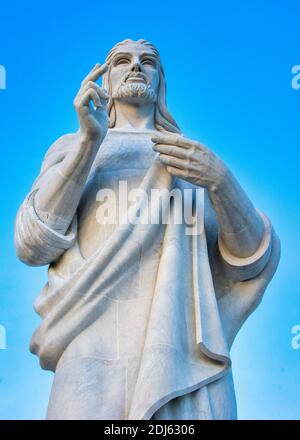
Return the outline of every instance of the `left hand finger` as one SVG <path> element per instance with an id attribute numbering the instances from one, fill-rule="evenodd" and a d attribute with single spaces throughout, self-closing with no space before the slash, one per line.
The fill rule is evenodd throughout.
<path id="1" fill-rule="evenodd" d="M 172 175 L 185 180 L 187 177 L 187 170 L 185 170 L 170 166 L 167 166 L 166 168 L 169 173 L 172 174 Z"/>
<path id="2" fill-rule="evenodd" d="M 172 145 L 183 147 L 189 149 L 189 148 L 197 146 L 199 148 L 204 148 L 198 142 L 192 141 L 181 136 L 177 135 L 172 135 L 156 134 L 151 138 L 152 142 L 157 143 L 163 144 Z"/>
<path id="3" fill-rule="evenodd" d="M 187 170 L 187 161 L 185 160 L 163 154 L 161 154 L 160 153 L 159 158 L 163 164 L 185 170 L 186 168 Z"/>
<path id="4" fill-rule="evenodd" d="M 153 150 L 159 152 L 159 153 L 184 159 L 187 159 L 188 149 L 176 146 L 171 145 L 159 144 L 154 144 L 153 146 Z"/>

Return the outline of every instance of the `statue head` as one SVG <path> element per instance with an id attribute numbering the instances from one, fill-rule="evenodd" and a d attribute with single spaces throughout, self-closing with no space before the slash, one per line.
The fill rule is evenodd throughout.
<path id="1" fill-rule="evenodd" d="M 116 119 L 115 102 L 117 100 L 140 106 L 152 103 L 155 107 L 154 116 L 154 121 L 156 130 L 180 133 L 179 128 L 167 109 L 166 98 L 166 85 L 165 78 L 158 50 L 149 42 L 142 39 L 135 41 L 127 39 L 113 46 L 107 56 L 106 61 L 108 65 L 108 70 L 103 76 L 103 86 L 109 94 L 110 98 L 108 103 L 109 123 L 109 127 L 114 128 Z"/>

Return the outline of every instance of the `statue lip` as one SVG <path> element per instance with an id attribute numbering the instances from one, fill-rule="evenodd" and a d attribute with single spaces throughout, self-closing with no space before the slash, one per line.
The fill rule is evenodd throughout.
<path id="1" fill-rule="evenodd" d="M 146 81 L 144 75 L 138 74 L 134 75 L 130 75 L 126 80 L 126 82 L 141 82 L 146 83 Z"/>

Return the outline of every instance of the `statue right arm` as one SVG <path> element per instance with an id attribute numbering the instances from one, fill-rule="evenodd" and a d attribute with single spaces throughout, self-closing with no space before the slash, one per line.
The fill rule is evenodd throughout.
<path id="1" fill-rule="evenodd" d="M 40 175 L 34 184 L 31 191 L 20 208 L 17 217 L 15 232 L 15 242 L 18 256 L 24 262 L 31 265 L 42 265 L 49 264 L 57 259 L 64 251 L 72 246 L 76 238 L 76 211 L 88 176 L 95 157 L 107 131 L 108 121 L 106 105 L 107 95 L 94 81 L 106 70 L 106 66 L 101 67 L 97 64 L 83 82 L 74 102 L 80 125 L 78 133 L 66 135 L 58 139 L 49 150 L 45 158 Z M 92 107 L 90 101 L 93 101 L 95 108 Z"/>
<path id="2" fill-rule="evenodd" d="M 55 147 L 59 149 L 60 145 L 64 146 L 67 151 L 63 160 L 55 166 L 52 166 L 44 176 L 42 184 L 40 182 L 34 198 L 34 207 L 40 219 L 51 228 L 61 234 L 65 234 L 70 225 L 76 211 L 88 176 L 93 162 L 98 150 L 98 145 L 85 138 L 84 139 L 79 132 L 73 135 L 66 135 L 61 138 L 55 143 Z"/>
<path id="3" fill-rule="evenodd" d="M 18 211 L 15 227 L 15 244 L 18 257 L 27 264 L 37 266 L 49 264 L 57 259 L 62 253 L 73 245 L 76 239 L 77 231 L 77 225 L 76 212 L 82 193 L 87 175 L 89 171 L 95 152 L 91 146 L 82 141 L 80 135 L 76 133 L 62 136 L 49 149 L 44 159 L 41 172 Z"/>

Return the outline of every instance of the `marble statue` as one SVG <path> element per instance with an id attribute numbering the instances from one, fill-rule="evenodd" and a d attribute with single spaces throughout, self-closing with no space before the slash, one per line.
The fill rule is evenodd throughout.
<path id="1" fill-rule="evenodd" d="M 280 243 L 267 216 L 255 208 L 226 164 L 206 146 L 183 135 L 167 108 L 165 76 L 157 49 L 148 41 L 127 39 L 115 45 L 102 65 L 97 64 L 83 81 L 73 103 L 80 123 L 78 131 L 58 138 L 46 153 L 40 173 L 18 211 L 15 229 L 15 241 L 18 257 L 27 264 L 34 266 L 49 265 L 47 283 L 35 302 L 35 309 L 41 317 L 41 323 L 32 338 L 30 349 L 39 357 L 41 368 L 55 372 L 47 415 L 47 419 L 153 419 L 236 419 L 237 413 L 229 350 L 241 325 L 258 305 L 279 261 Z M 174 220 L 185 206 L 192 213 L 189 219 Z M 149 221 L 149 212 L 154 210 L 160 221 Z M 150 199 L 139 194 L 152 195 L 154 189 L 159 196 Z M 176 189 L 176 197 L 167 197 Z M 102 76 L 102 87 L 96 83 Z"/>

